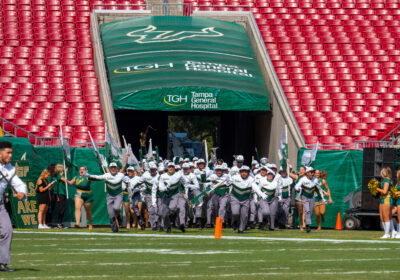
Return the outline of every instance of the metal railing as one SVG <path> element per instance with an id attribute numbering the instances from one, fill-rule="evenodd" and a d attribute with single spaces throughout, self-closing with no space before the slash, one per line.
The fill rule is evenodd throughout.
<path id="1" fill-rule="evenodd" d="M 350 149 L 353 147 L 349 145 L 339 145 L 323 144 L 318 144 L 319 147 L 323 148 L 322 151 L 325 148 L 329 148 L 337 150 L 341 150 Z M 314 148 L 316 144 L 306 144 L 305 147 L 308 148 Z"/>
<path id="2" fill-rule="evenodd" d="M 21 127 L 1 117 L 0 118 L 0 125 L 2 129 L 5 136 L 18 137 L 28 138 L 32 145 L 37 146 L 59 146 L 61 145 L 59 137 L 40 137 L 30 132 L 29 132 Z M 70 139 L 65 137 L 64 140 L 69 143 Z"/>
<path id="3" fill-rule="evenodd" d="M 384 135 L 381 139 L 381 141 L 389 141 L 391 140 L 394 144 L 398 137 L 397 133 L 398 134 L 400 131 L 400 124 L 397 124 L 394 128 Z"/>
<path id="4" fill-rule="evenodd" d="M 361 150 L 365 148 L 392 148 L 394 147 L 394 143 L 391 142 L 393 141 L 370 141 L 360 140 L 356 140 L 354 144 L 356 150 Z"/>
<path id="5" fill-rule="evenodd" d="M 159 3 L 137 4 L 96 4 L 92 5 L 93 10 L 106 10 L 125 11 L 129 10 L 127 7 L 134 11 L 135 10 L 150 10 L 153 16 L 169 16 L 167 15 L 176 16 L 180 15 L 183 16 L 191 16 L 193 12 L 192 5 L 191 3 L 171 3 L 165 2 L 167 3 Z"/>
<path id="6" fill-rule="evenodd" d="M 92 143 L 90 142 L 79 142 L 75 143 L 77 145 L 75 146 L 89 148 L 93 147 Z M 96 145 L 99 147 L 105 147 L 105 142 L 96 142 Z"/>

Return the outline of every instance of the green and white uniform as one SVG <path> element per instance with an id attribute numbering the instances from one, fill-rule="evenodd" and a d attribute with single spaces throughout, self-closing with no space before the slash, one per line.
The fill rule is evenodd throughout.
<path id="1" fill-rule="evenodd" d="M 102 175 L 94 175 L 86 174 L 89 180 L 104 180 L 106 185 L 107 193 L 106 202 L 107 200 L 107 209 L 110 221 L 111 228 L 114 232 L 118 231 L 116 220 L 121 218 L 120 213 L 121 215 L 121 207 L 123 199 L 122 191 L 122 182 L 125 176 L 123 173 L 117 172 L 114 176 L 110 173 L 106 173 Z"/>
<path id="2" fill-rule="evenodd" d="M 314 193 L 315 191 L 319 192 L 320 190 L 318 182 L 318 181 L 319 180 L 314 177 L 310 179 L 306 176 L 304 176 L 297 182 L 295 186 L 295 190 L 301 192 L 301 201 L 303 205 L 305 216 L 305 223 L 306 225 L 310 225 L 314 206 Z"/>
<path id="3" fill-rule="evenodd" d="M 275 222 L 275 218 L 277 213 L 278 207 L 278 197 L 279 193 L 278 184 L 278 180 L 274 180 L 268 181 L 267 176 L 262 176 L 261 174 L 257 174 L 255 178 L 255 182 L 260 190 L 265 194 L 265 198 L 263 198 L 259 201 L 259 205 L 261 213 L 261 218 L 259 215 L 259 222 L 262 223 L 265 218 L 269 218 L 270 229 L 274 229 Z"/>
<path id="4" fill-rule="evenodd" d="M 84 202 L 84 203 L 88 203 L 93 202 L 93 195 L 91 189 L 91 183 L 92 182 L 88 181 L 87 177 L 82 177 L 78 176 L 75 178 L 75 182 L 76 192 L 75 197 L 77 197 L 81 198 Z"/>
<path id="5" fill-rule="evenodd" d="M 280 185 L 278 185 L 279 193 L 278 211 L 279 215 L 279 219 L 280 225 L 285 226 L 287 222 L 287 220 L 289 213 L 291 199 L 291 195 L 290 190 L 291 192 L 291 186 L 293 183 L 293 179 L 288 176 L 286 177 L 281 177 L 280 181 Z"/>
<path id="6" fill-rule="evenodd" d="M 384 179 L 381 184 L 380 189 L 384 190 L 384 184 L 386 183 L 390 184 L 389 185 L 388 193 L 385 195 L 380 195 L 380 204 L 387 204 L 392 205 L 392 198 L 390 194 L 391 181 L 387 179 Z"/>
<path id="7" fill-rule="evenodd" d="M 152 228 L 154 228 L 158 219 L 157 208 L 157 192 L 159 176 L 158 171 L 157 173 L 156 171 L 154 176 L 148 171 L 146 171 L 143 175 L 139 177 L 138 182 L 138 184 L 142 184 L 144 186 L 141 190 L 141 192 L 142 198 L 145 203 L 148 210 L 149 217 L 149 221 Z"/>
<path id="8" fill-rule="evenodd" d="M 294 197 L 296 202 L 301 202 L 301 191 L 297 191 L 295 188 Z M 304 177 L 298 176 L 298 178 L 295 183 L 296 185 L 301 179 L 301 178 L 305 177 L 303 176 Z"/>
<path id="9" fill-rule="evenodd" d="M 324 187 L 323 180 L 321 177 L 318 181 L 319 187 L 319 191 L 315 191 L 314 193 L 315 203 L 318 204 L 326 204 L 326 198 L 324 196 L 322 191 Z"/>
<path id="10" fill-rule="evenodd" d="M 400 206 L 400 198 L 398 198 L 394 200 L 393 203 L 394 206 Z M 400 182 L 398 183 L 397 183 L 396 187 L 398 192 L 399 190 L 400 192 Z"/>
<path id="11" fill-rule="evenodd" d="M 218 176 L 215 174 L 213 174 L 206 180 L 211 183 L 211 188 L 216 185 L 221 184 L 213 190 L 209 201 L 207 205 L 207 224 L 211 225 L 212 221 L 212 216 L 218 211 L 218 217 L 225 219 L 226 207 L 228 201 L 229 187 L 230 183 L 229 182 L 229 175 L 225 174 Z"/>
<path id="12" fill-rule="evenodd" d="M 231 185 L 231 201 L 232 219 L 234 228 L 238 225 L 239 232 L 243 232 L 247 224 L 248 217 L 249 213 L 250 199 L 252 192 L 254 192 L 263 198 L 266 198 L 266 194 L 262 193 L 252 177 L 248 176 L 245 180 L 239 175 L 233 175 Z"/>
<path id="13" fill-rule="evenodd" d="M 186 202 L 181 192 L 185 192 L 184 185 L 187 183 L 181 172 L 176 172 L 172 174 L 166 173 L 162 174 L 159 179 L 159 185 L 158 183 L 159 190 L 165 193 L 165 197 L 163 198 L 164 208 L 163 206 L 164 211 L 163 215 L 164 219 L 168 216 L 175 214 L 179 214 L 179 221 L 180 225 L 185 225 Z M 168 218 L 166 226 L 170 228 L 170 221 Z"/>

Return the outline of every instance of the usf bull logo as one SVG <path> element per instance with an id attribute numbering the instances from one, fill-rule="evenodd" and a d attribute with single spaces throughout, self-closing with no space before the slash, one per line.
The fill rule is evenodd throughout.
<path id="1" fill-rule="evenodd" d="M 225 35 L 222 33 L 215 30 L 214 31 L 214 27 L 209 27 L 201 29 L 201 31 L 182 31 L 178 32 L 172 31 L 157 31 L 157 27 L 153 26 L 154 25 L 149 25 L 148 27 L 127 33 L 127 36 L 132 37 L 140 37 L 134 41 L 141 44 L 148 43 L 157 43 L 178 41 L 182 41 L 182 40 L 194 37 L 219 37 Z"/>

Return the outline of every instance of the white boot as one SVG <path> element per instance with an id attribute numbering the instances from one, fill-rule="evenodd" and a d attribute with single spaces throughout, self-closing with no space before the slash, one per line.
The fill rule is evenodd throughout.
<path id="1" fill-rule="evenodd" d="M 398 223 L 397 226 L 397 233 L 395 238 L 398 239 L 400 239 L 400 223 Z"/>
<path id="2" fill-rule="evenodd" d="M 391 220 L 390 223 L 390 227 L 391 237 L 392 239 L 396 238 L 397 234 L 396 229 L 395 231 L 393 220 Z"/>
<path id="3" fill-rule="evenodd" d="M 384 231 L 385 233 L 381 238 L 381 239 L 385 239 L 390 238 L 390 233 L 389 235 L 390 229 L 390 222 L 385 222 L 383 223 L 384 227 Z"/>

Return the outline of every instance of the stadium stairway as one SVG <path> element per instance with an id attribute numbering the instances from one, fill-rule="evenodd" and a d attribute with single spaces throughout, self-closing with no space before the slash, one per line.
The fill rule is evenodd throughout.
<path id="1" fill-rule="evenodd" d="M 322 144 L 352 146 L 355 140 L 377 140 L 378 136 L 400 120 L 400 13 L 399 0 L 200 0 L 184 0 L 193 5 L 195 10 L 215 10 L 219 11 L 244 10 L 243 6 L 251 7 L 282 86 L 307 143 L 312 144 L 318 141 Z M 0 4 L 0 116 L 33 133 L 45 137 L 57 137 L 59 125 L 63 125 L 65 137 L 71 138 L 71 145 L 75 146 L 82 142 L 88 142 L 88 130 L 98 142 L 104 142 L 104 124 L 99 97 L 97 81 L 93 63 L 93 53 L 89 27 L 89 17 L 92 9 L 145 9 L 145 0 L 2 0 Z"/>

